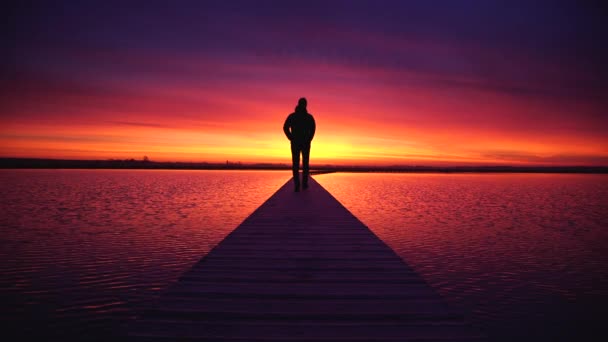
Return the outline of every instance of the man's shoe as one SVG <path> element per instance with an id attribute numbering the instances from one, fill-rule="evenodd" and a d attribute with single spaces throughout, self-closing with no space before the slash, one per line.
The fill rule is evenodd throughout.
<path id="1" fill-rule="evenodd" d="M 300 191 L 300 187 L 301 186 L 297 185 L 295 186 L 295 190 L 293 191 L 298 192 Z"/>

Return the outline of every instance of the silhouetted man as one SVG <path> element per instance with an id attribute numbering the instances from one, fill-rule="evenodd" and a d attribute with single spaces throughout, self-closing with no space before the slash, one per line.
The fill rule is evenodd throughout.
<path id="1" fill-rule="evenodd" d="M 291 142 L 292 164 L 293 177 L 296 193 L 300 190 L 299 168 L 300 158 L 300 152 L 302 155 L 302 170 L 303 168 L 302 183 L 303 189 L 308 188 L 309 164 L 309 158 L 311 143 L 315 133 L 316 127 L 315 121 L 312 115 L 307 112 L 307 100 L 304 98 L 300 98 L 294 112 L 289 115 L 286 120 L 283 127 L 284 133 Z"/>

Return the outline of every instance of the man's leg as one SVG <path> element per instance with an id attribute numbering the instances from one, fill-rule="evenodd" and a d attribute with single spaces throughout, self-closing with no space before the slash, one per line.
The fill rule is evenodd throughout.
<path id="1" fill-rule="evenodd" d="M 297 144 L 292 143 L 291 145 L 292 161 L 292 169 L 293 179 L 296 191 L 299 191 L 300 183 L 299 174 L 300 152 L 299 146 L 295 145 Z"/>
<path id="2" fill-rule="evenodd" d="M 303 145 L 302 150 L 303 171 L 303 178 L 302 182 L 305 189 L 308 187 L 309 167 L 310 144 L 310 143 Z"/>

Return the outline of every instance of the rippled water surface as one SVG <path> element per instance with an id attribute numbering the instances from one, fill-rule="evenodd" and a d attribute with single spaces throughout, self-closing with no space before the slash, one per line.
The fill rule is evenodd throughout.
<path id="1" fill-rule="evenodd" d="M 596 328 L 605 321 L 608 293 L 608 175 L 546 174 L 339 174 L 316 175 L 316 180 L 320 183 L 410 264 L 449 301 L 463 310 L 495 340 L 579 340 L 580 334 Z"/>
<path id="2" fill-rule="evenodd" d="M 23 334 L 66 334 L 83 333 L 102 338 L 116 331 L 129 317 L 204 255 L 290 178 L 290 172 L 256 171 L 170 171 L 148 170 L 0 170 L 0 298 L 2 302 L 0 318 Z"/>
<path id="3" fill-rule="evenodd" d="M 314 176 L 320 183 L 395 250 L 453 305 L 464 311 L 495 340 L 578 340 L 582 332 L 605 320 L 608 290 L 608 175 L 498 174 L 338 174 Z M 289 172 L 246 171 L 66 170 L 0 170 L 0 319 L 23 334 L 94 336 L 106 340 L 120 330 L 132 315 L 153 301 L 156 295 L 205 254 L 290 178 Z"/>

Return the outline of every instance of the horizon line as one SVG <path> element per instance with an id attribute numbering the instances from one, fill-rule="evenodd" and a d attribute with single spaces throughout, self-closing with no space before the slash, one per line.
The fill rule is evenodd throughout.
<path id="1" fill-rule="evenodd" d="M 131 158 L 125 159 L 68 159 L 44 158 L 0 157 L 0 168 L 9 169 L 26 168 L 80 168 L 84 169 L 101 168 L 166 169 L 256 169 L 291 170 L 291 164 L 287 163 L 258 162 L 258 163 L 236 161 L 216 162 L 202 161 L 198 162 L 186 161 L 157 161 Z M 406 164 L 392 164 L 388 165 L 374 164 L 363 165 L 359 164 L 317 164 L 311 163 L 311 170 L 346 171 L 448 171 L 534 171 L 560 171 L 565 172 L 590 171 L 608 173 L 608 165 L 526 165 L 492 164 L 462 164 L 440 165 Z"/>

